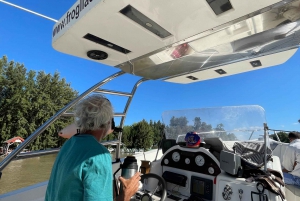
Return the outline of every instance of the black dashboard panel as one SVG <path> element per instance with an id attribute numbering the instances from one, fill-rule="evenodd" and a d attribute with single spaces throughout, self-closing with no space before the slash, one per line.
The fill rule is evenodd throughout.
<path id="1" fill-rule="evenodd" d="M 213 176 L 217 176 L 221 171 L 219 167 L 215 161 L 208 155 L 202 152 L 191 152 L 185 151 L 178 149 L 174 149 L 165 155 L 161 161 L 161 166 L 164 166 L 176 168 L 188 171 L 196 172 L 199 173 Z"/>

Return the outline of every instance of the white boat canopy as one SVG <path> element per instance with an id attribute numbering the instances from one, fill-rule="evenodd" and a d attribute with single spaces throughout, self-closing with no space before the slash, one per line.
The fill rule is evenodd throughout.
<path id="1" fill-rule="evenodd" d="M 281 64 L 288 60 L 297 50 L 300 42 L 299 21 L 300 15 L 299 10 L 300 1 L 286 1 L 272 0 L 264 1 L 230 0 L 206 1 L 192 0 L 187 2 L 180 0 L 167 0 L 161 1 L 145 0 L 141 1 L 137 0 L 106 1 L 102 0 L 78 0 L 66 13 L 53 28 L 53 47 L 58 51 L 119 68 L 123 71 L 129 73 L 149 79 L 160 79 L 171 82 L 180 83 L 189 83 L 231 75 Z"/>

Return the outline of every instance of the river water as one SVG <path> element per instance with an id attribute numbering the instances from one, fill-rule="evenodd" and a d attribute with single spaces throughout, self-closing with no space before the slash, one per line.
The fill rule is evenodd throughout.
<path id="1" fill-rule="evenodd" d="M 50 175 L 53 164 L 57 154 L 48 155 L 32 158 L 13 161 L 9 164 L 5 168 L 2 172 L 2 176 L 0 180 L 0 194 L 6 193 L 11 191 L 41 182 L 48 180 Z M 115 158 L 114 154 L 112 154 L 113 161 Z M 120 157 L 124 157 L 128 154 L 124 154 Z"/>

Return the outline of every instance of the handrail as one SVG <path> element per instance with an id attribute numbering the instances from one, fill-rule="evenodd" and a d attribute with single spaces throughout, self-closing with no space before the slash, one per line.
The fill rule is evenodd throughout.
<path id="1" fill-rule="evenodd" d="M 114 113 L 114 117 L 122 117 L 126 115 L 127 114 L 121 113 Z M 121 126 L 120 125 L 120 127 L 121 127 Z"/>
<path id="2" fill-rule="evenodd" d="M 74 117 L 74 113 L 72 112 L 63 112 L 65 113 L 61 114 L 61 116 L 66 117 Z"/>
<path id="3" fill-rule="evenodd" d="M 98 89 L 93 92 L 98 93 L 102 93 L 114 95 L 124 96 L 128 96 L 130 97 L 133 95 L 130 93 L 122 92 L 110 90 Z"/>
<path id="4" fill-rule="evenodd" d="M 269 137 L 268 132 L 268 128 L 267 123 L 262 124 L 264 125 L 264 152 L 265 150 L 264 155 L 264 171 L 267 172 L 267 161 L 268 163 L 267 156 L 267 147 L 268 149 L 267 144 L 267 140 Z"/>
<path id="5" fill-rule="evenodd" d="M 74 117 L 74 112 L 66 112 L 61 115 L 61 116 L 66 117 Z M 121 117 L 125 115 L 124 113 L 114 113 L 114 117 Z"/>
<path id="6" fill-rule="evenodd" d="M 281 142 L 280 138 L 278 137 L 280 136 L 278 136 L 276 131 L 274 131 L 274 135 L 275 134 L 278 141 L 279 142 Z"/>
<path id="7" fill-rule="evenodd" d="M 12 152 L 0 163 L 0 172 L 8 165 L 10 161 L 14 158 L 27 146 L 41 133 L 57 119 L 65 112 L 69 109 L 75 104 L 82 99 L 91 93 L 96 89 L 100 87 L 115 78 L 124 74 L 126 73 L 124 71 L 120 71 L 106 78 L 90 88 L 72 101 L 54 115 L 42 125 L 33 133 L 23 142 Z"/>
<path id="8" fill-rule="evenodd" d="M 292 131 L 280 130 L 272 129 L 268 129 L 269 131 L 273 131 L 286 132 L 294 132 Z"/>
<path id="9" fill-rule="evenodd" d="M 123 128 L 127 113 L 132 100 L 139 85 L 145 81 L 149 80 L 145 78 L 141 78 L 143 79 L 138 80 L 134 86 L 131 92 L 131 96 L 129 96 L 123 112 L 124 115 L 122 117 L 120 123 L 120 127 Z M 119 144 L 117 145 L 116 154 L 116 159 L 118 160 L 120 156 L 120 148 L 121 144 Z M 122 132 L 119 132 L 118 139 L 121 143 L 122 136 Z"/>
<path id="10" fill-rule="evenodd" d="M 47 155 L 54 154 L 58 153 L 60 150 L 60 148 L 54 148 L 45 150 L 32 151 L 18 154 L 15 158 L 11 159 L 14 160 L 12 161 L 17 160 L 30 158 L 37 157 Z M 120 143 L 119 140 L 113 140 L 109 141 L 102 142 L 100 143 L 104 146 L 112 145 L 116 145 Z"/>
<path id="11" fill-rule="evenodd" d="M 274 133 L 278 141 L 278 142 L 282 142 L 281 141 L 277 133 L 278 132 L 282 132 L 289 133 L 293 131 L 280 130 L 272 129 L 267 129 L 270 131 L 274 131 Z"/>

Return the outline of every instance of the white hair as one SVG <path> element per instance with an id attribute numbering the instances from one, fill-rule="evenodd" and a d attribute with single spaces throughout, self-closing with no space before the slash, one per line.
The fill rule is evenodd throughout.
<path id="1" fill-rule="evenodd" d="M 111 104 L 109 100 L 102 95 L 98 94 L 94 94 L 82 100 L 75 106 L 75 119 L 76 125 L 80 128 L 80 132 L 82 133 L 88 131 L 93 131 L 102 128 L 108 129 L 111 124 L 111 121 L 113 117 L 113 109 Z"/>

